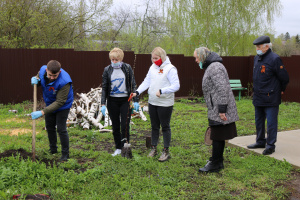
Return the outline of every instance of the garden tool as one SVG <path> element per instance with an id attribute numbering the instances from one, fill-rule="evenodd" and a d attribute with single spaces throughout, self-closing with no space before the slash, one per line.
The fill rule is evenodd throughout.
<path id="1" fill-rule="evenodd" d="M 129 130 L 128 129 L 127 123 L 131 124 L 130 123 L 130 121 L 128 121 L 129 117 L 131 114 L 130 110 L 132 97 L 133 97 L 133 93 L 131 93 L 128 99 L 129 104 L 128 109 L 126 121 L 126 127 L 125 138 L 122 139 L 127 141 L 124 144 L 124 145 L 121 151 L 121 156 L 124 157 L 128 158 L 132 158 L 131 144 L 129 144 L 127 138 Z M 134 74 L 134 70 L 136 62 L 136 54 L 135 56 L 133 68 L 133 73 L 131 81 L 131 92 L 133 91 L 132 88 L 133 90 L 132 86 Z M 127 74 L 129 80 L 129 70 Z"/>
<path id="2" fill-rule="evenodd" d="M 132 98 L 132 95 L 130 95 L 130 97 L 128 99 L 129 104 L 128 109 L 126 120 L 126 127 L 125 138 L 121 139 L 124 140 L 126 140 L 126 144 L 125 142 L 123 148 L 122 146 L 121 155 L 122 157 L 131 158 L 132 158 L 131 144 L 129 144 L 127 139 L 128 133 L 129 132 L 127 124 L 131 122 L 130 121 L 128 122 L 129 117 L 131 114 L 130 109 L 131 105 L 130 107 L 130 102 Z"/>
<path id="3" fill-rule="evenodd" d="M 33 128 L 32 137 L 32 160 L 35 161 L 35 149 L 36 133 L 36 122 L 35 118 L 32 122 L 32 130 Z M 37 84 L 34 84 L 34 92 L 33 97 L 34 101 L 33 108 L 33 112 L 35 112 L 37 107 Z"/>

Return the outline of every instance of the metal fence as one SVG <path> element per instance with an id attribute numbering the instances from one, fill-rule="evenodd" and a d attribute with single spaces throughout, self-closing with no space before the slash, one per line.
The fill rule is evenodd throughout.
<path id="1" fill-rule="evenodd" d="M 102 74 L 105 66 L 110 64 L 109 51 L 75 51 L 72 49 L 0 49 L 0 85 L 1 87 L 0 104 L 19 103 L 24 101 L 33 99 L 33 89 L 30 83 L 31 77 L 37 74 L 41 66 L 47 64 L 49 60 L 57 60 L 62 64 L 62 68 L 66 70 L 70 75 L 72 79 L 75 93 L 88 92 L 92 88 L 100 86 L 102 79 Z M 181 86 L 180 90 L 176 93 L 176 97 L 181 97 L 195 95 L 202 96 L 202 78 L 204 71 L 200 70 L 193 57 L 189 57 L 182 55 L 178 55 L 170 54 L 169 57 L 173 65 L 177 66 Z M 252 83 L 253 56 L 245 57 L 223 57 L 223 63 L 227 69 L 230 79 L 240 79 L 244 87 L 250 87 L 247 85 Z M 300 56 L 294 56 L 290 57 L 283 57 L 282 59 L 290 75 L 290 82 L 283 97 L 284 101 L 300 102 L 300 79 L 297 77 L 300 73 Z M 123 61 L 133 66 L 136 58 L 134 70 L 136 81 L 139 86 L 144 79 L 152 62 L 150 54 L 134 54 L 134 52 L 126 52 Z M 42 98 L 41 90 L 39 88 L 38 99 Z M 243 95 L 248 93 L 244 90 Z"/>

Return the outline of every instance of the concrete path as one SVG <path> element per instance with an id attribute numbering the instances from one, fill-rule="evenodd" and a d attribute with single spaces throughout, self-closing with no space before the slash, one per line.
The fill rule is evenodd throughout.
<path id="1" fill-rule="evenodd" d="M 275 152 L 269 156 L 279 160 L 285 160 L 297 168 L 300 168 L 300 129 L 298 130 L 286 131 L 282 132 L 278 132 Z M 247 145 L 255 143 L 256 135 L 252 135 L 250 136 L 245 136 L 237 137 L 233 139 L 228 141 L 228 144 L 231 145 L 240 147 L 250 150 L 248 151 L 253 151 L 257 153 L 262 154 L 262 153 L 264 149 L 263 148 L 255 149 L 247 149 Z"/>

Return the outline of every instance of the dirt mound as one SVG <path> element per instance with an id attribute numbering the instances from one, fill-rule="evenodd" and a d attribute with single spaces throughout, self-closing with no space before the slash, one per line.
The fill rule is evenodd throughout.
<path id="1" fill-rule="evenodd" d="M 25 196 L 25 200 L 42 200 L 49 199 L 51 198 L 47 195 L 43 194 L 27 195 L 22 195 L 18 194 L 20 195 L 15 195 L 14 194 L 13 199 L 17 199 L 22 198 L 23 200 Z"/>
<path id="2" fill-rule="evenodd" d="M 15 150 L 8 150 L 2 153 L 0 153 L 0 159 L 8 157 L 20 155 L 20 160 L 23 159 L 27 159 L 32 157 L 32 153 L 28 153 L 27 151 L 22 148 Z"/>
<path id="3" fill-rule="evenodd" d="M 22 148 L 19 149 L 15 150 L 8 150 L 2 153 L 0 153 L 0 161 L 3 158 L 5 158 L 13 156 L 15 157 L 19 155 L 21 161 L 22 160 L 32 159 L 32 153 L 27 152 L 27 151 Z M 40 159 L 36 156 L 35 158 L 36 160 L 46 164 L 47 168 L 49 166 L 53 167 L 56 162 L 55 160 L 44 159 Z"/>

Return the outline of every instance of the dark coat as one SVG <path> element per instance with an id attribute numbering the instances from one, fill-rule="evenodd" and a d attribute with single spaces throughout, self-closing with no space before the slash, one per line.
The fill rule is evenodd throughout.
<path id="1" fill-rule="evenodd" d="M 101 101 L 101 105 L 105 105 L 106 104 L 106 100 L 108 97 L 111 91 L 111 76 L 113 71 L 113 67 L 110 65 L 106 67 L 105 68 L 102 77 L 102 90 Z M 132 92 L 135 93 L 136 89 L 136 84 L 134 76 L 133 71 L 130 65 L 126 63 L 123 63 L 121 67 L 121 68 L 125 75 L 126 83 L 126 88 L 128 93 L 128 97 Z M 136 97 L 132 99 L 136 102 L 138 102 L 138 97 Z"/>
<path id="2" fill-rule="evenodd" d="M 288 73 L 283 64 L 279 56 L 271 51 L 270 48 L 266 53 L 261 56 L 256 55 L 254 59 L 253 78 L 253 93 L 254 91 L 253 100 L 253 106 L 278 106 L 281 102 L 281 91 L 285 91 L 286 87 L 289 82 L 289 77 Z"/>

